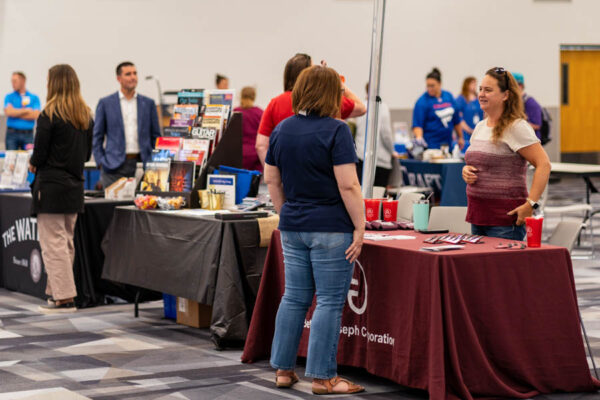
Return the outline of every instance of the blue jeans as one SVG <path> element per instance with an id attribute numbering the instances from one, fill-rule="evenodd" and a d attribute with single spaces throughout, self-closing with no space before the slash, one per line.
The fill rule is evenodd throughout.
<path id="1" fill-rule="evenodd" d="M 5 142 L 6 150 L 25 150 L 27 144 L 33 144 L 33 131 L 25 130 L 16 130 L 12 128 L 7 127 L 6 132 L 6 138 Z"/>
<path id="2" fill-rule="evenodd" d="M 336 360 L 342 313 L 352 276 L 354 266 L 345 259 L 345 252 L 352 242 L 353 234 L 347 233 L 299 232 L 281 231 L 285 268 L 285 290 L 277 314 L 270 361 L 273 368 L 284 370 L 292 370 L 295 366 L 299 343 L 303 330 L 305 318 L 316 290 L 317 303 L 311 323 L 305 376 L 314 378 L 327 379 L 337 376 L 337 364 Z"/>
<path id="3" fill-rule="evenodd" d="M 472 234 L 477 235 L 481 235 L 520 241 L 524 240 L 526 232 L 525 224 L 519 226 L 515 225 L 505 226 L 484 226 L 472 224 Z"/>

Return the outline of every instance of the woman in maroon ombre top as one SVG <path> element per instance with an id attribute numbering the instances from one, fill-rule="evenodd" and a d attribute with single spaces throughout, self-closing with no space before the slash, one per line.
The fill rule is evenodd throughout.
<path id="1" fill-rule="evenodd" d="M 519 89 L 514 77 L 502 67 L 489 69 L 481 82 L 479 97 L 482 110 L 486 113 L 486 119 L 478 123 L 473 132 L 465 158 L 466 165 L 463 169 L 462 175 L 467 185 L 468 208 L 466 221 L 472 223 L 472 234 L 518 240 L 523 240 L 525 235 L 524 221 L 538 206 L 538 202 L 548 181 L 551 167 L 548 157 L 531 127 L 526 121 Z M 536 167 L 530 192 L 528 193 L 526 182 L 527 162 Z"/>

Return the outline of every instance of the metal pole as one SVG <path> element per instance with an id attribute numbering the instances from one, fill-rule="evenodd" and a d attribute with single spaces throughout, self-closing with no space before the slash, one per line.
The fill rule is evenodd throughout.
<path id="1" fill-rule="evenodd" d="M 384 26 L 384 20 L 386 0 L 374 0 L 374 6 L 372 36 L 372 45 L 370 63 L 369 86 L 366 121 L 365 142 L 362 183 L 362 193 L 364 198 L 371 198 L 375 174 L 377 145 L 378 141 L 378 116 L 379 104 L 381 100 L 379 96 L 382 49 Z"/>

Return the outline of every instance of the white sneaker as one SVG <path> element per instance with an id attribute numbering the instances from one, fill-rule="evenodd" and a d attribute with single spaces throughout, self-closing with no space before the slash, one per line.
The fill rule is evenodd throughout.
<path id="1" fill-rule="evenodd" d="M 59 304 L 58 306 L 53 300 L 52 305 L 49 300 L 47 305 L 42 305 L 38 307 L 38 311 L 44 314 L 72 313 L 77 311 L 74 302 Z"/>

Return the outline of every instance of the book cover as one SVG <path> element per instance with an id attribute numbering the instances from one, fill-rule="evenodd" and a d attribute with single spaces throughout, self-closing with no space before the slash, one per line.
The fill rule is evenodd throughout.
<path id="1" fill-rule="evenodd" d="M 155 149 L 152 151 L 151 160 L 153 162 L 163 162 L 172 160 L 175 156 L 176 153 L 172 151 L 165 149 Z"/>
<path id="2" fill-rule="evenodd" d="M 171 137 L 161 136 L 156 139 L 155 149 L 162 150 L 169 150 L 176 153 L 181 149 L 182 143 L 184 139 L 180 137 Z"/>
<path id="3" fill-rule="evenodd" d="M 174 105 L 173 112 L 173 119 L 179 119 L 196 120 L 198 114 L 199 106 L 196 104 L 178 104 Z"/>
<path id="4" fill-rule="evenodd" d="M 204 89 L 182 89 L 178 94 L 178 104 L 195 104 L 201 106 L 204 102 Z"/>
<path id="5" fill-rule="evenodd" d="M 171 117 L 169 126 L 172 127 L 187 127 L 188 129 L 194 125 L 195 120 L 183 119 L 178 119 L 172 118 Z"/>
<path id="6" fill-rule="evenodd" d="M 148 162 L 145 167 L 145 171 L 140 186 L 140 191 L 168 191 L 169 185 L 168 186 L 169 172 L 169 162 Z"/>
<path id="7" fill-rule="evenodd" d="M 193 189 L 194 183 L 194 175 L 195 163 L 192 161 L 174 161 L 170 163 L 169 180 L 169 191 L 179 192 L 190 191 Z"/>
<path id="8" fill-rule="evenodd" d="M 210 154 L 211 146 L 211 141 L 207 139 L 184 139 L 182 146 L 182 151 L 187 153 L 185 154 L 187 161 L 192 157 L 197 157 L 193 161 L 202 169 L 204 165 L 207 158 L 206 155 Z"/>
<path id="9" fill-rule="evenodd" d="M 187 138 L 191 137 L 191 135 L 189 127 L 164 127 L 163 129 L 164 135 L 162 136 L 169 137 L 178 137 Z"/>
<path id="10" fill-rule="evenodd" d="M 232 107 L 234 103 L 235 91 L 234 89 L 212 89 L 205 91 L 207 100 L 205 103 L 211 105 L 228 105 Z"/>
<path id="11" fill-rule="evenodd" d="M 192 139 L 198 139 L 215 140 L 217 135 L 217 129 L 213 128 L 201 127 L 193 127 L 191 133 Z"/>

